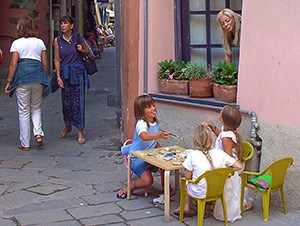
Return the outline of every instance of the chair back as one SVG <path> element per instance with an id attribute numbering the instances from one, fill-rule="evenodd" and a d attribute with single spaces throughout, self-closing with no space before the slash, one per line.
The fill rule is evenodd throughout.
<path id="1" fill-rule="evenodd" d="M 247 141 L 243 141 L 242 143 L 243 149 L 243 158 L 244 162 L 248 161 L 249 160 L 253 157 L 254 151 L 254 149 L 251 143 Z"/>
<path id="2" fill-rule="evenodd" d="M 203 174 L 194 182 L 198 182 L 197 183 L 202 179 L 205 179 L 207 184 L 206 200 L 213 200 L 221 197 L 223 194 L 225 183 L 229 176 L 234 174 L 234 169 L 230 168 L 217 168 L 219 169 L 214 169 Z"/>
<path id="3" fill-rule="evenodd" d="M 261 174 L 263 174 L 267 173 L 272 176 L 272 182 L 270 187 L 272 190 L 281 187 L 284 183 L 287 170 L 293 163 L 293 159 L 291 158 L 284 158 L 276 161 L 267 167 Z"/>
<path id="4" fill-rule="evenodd" d="M 133 140 L 129 139 L 124 142 L 122 147 L 121 148 L 121 152 L 123 156 L 125 166 L 128 168 L 128 161 L 127 159 L 129 151 L 132 141 Z"/>

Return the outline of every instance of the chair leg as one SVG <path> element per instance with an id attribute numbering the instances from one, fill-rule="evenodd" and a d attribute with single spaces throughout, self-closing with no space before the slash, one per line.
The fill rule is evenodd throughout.
<path id="1" fill-rule="evenodd" d="M 225 226 L 228 226 L 228 220 L 227 211 L 226 204 L 224 196 L 224 194 L 221 199 L 223 210 L 224 218 L 224 222 Z"/>
<path id="2" fill-rule="evenodd" d="M 280 189 L 282 200 L 284 210 L 284 214 L 287 214 L 287 212 L 285 198 L 283 187 L 283 184 L 280 188 Z"/>
<path id="3" fill-rule="evenodd" d="M 181 224 L 183 220 L 184 209 L 185 199 L 186 188 L 185 185 L 186 187 L 185 181 L 182 181 L 181 185 L 180 198 L 180 203 L 179 216 L 179 220 Z"/>
<path id="4" fill-rule="evenodd" d="M 196 225 L 201 226 L 203 225 L 203 221 L 205 210 L 205 203 L 207 203 L 203 200 L 201 200 L 197 199 L 197 205 L 198 203 L 197 208 L 198 220 L 198 224 Z"/>
<path id="5" fill-rule="evenodd" d="M 241 190 L 240 204 L 240 208 L 241 216 L 243 216 L 244 210 L 244 198 L 245 188 L 242 183 Z"/>
<path id="6" fill-rule="evenodd" d="M 262 193 L 263 214 L 264 221 L 266 222 L 268 221 L 269 211 L 270 194 L 270 191 L 268 190 Z"/>

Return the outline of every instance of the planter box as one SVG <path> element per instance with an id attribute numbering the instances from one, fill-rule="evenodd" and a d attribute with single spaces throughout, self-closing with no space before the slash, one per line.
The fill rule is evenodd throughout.
<path id="1" fill-rule="evenodd" d="M 237 92 L 237 85 L 226 86 L 214 83 L 213 84 L 213 92 L 215 99 L 227 102 L 232 102 L 230 103 L 236 102 Z"/>
<path id="2" fill-rule="evenodd" d="M 189 84 L 188 86 L 189 81 L 187 80 L 159 80 L 159 82 L 160 92 L 166 94 L 186 95 L 188 95 L 188 94 L 189 88 L 188 90 Z"/>
<path id="3" fill-rule="evenodd" d="M 189 93 L 191 97 L 204 98 L 208 98 L 213 96 L 213 90 L 211 82 L 211 78 L 201 78 L 199 79 L 190 79 L 189 82 Z"/>

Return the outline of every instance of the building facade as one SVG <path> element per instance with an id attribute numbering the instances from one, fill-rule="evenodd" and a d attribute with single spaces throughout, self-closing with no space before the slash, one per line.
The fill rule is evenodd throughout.
<path id="1" fill-rule="evenodd" d="M 184 141 L 172 139 L 161 141 L 162 145 L 177 144 L 186 147 L 192 147 L 191 139 L 194 128 L 202 121 L 211 121 L 221 127 L 218 117 L 219 110 L 227 103 L 217 102 L 217 106 L 210 101 L 204 101 L 171 95 L 160 94 L 157 76 L 158 67 L 157 63 L 167 59 L 192 59 L 207 58 L 208 46 L 201 45 L 201 38 L 205 41 L 206 37 L 196 37 L 201 34 L 196 29 L 208 30 L 208 26 L 212 26 L 211 32 L 212 48 L 210 61 L 212 66 L 223 54 L 219 41 L 221 33 L 213 29 L 215 22 L 211 18 L 211 24 L 207 25 L 202 17 L 209 10 L 214 13 L 228 6 L 242 14 L 241 46 L 236 51 L 239 68 L 237 102 L 233 104 L 238 106 L 243 114 L 243 122 L 239 129 L 240 133 L 245 140 L 251 141 L 255 148 L 255 154 L 248 167 L 255 171 L 263 169 L 268 165 L 278 159 L 285 157 L 293 157 L 295 163 L 287 172 L 285 189 L 288 208 L 300 209 L 298 201 L 300 195 L 298 178 L 299 173 L 300 123 L 298 115 L 300 108 L 298 103 L 299 97 L 298 85 L 300 78 L 297 72 L 300 49 L 298 42 L 300 31 L 297 27 L 300 17 L 296 10 L 300 6 L 297 0 L 282 1 L 274 0 L 231 1 L 227 0 L 221 1 L 201 0 L 167 0 L 163 1 L 133 0 L 121 1 L 122 62 L 121 66 L 122 78 L 122 114 L 124 138 L 131 138 L 134 130 L 135 121 L 133 111 L 133 102 L 135 97 L 143 93 L 150 93 L 157 100 L 158 116 L 161 123 L 161 127 L 184 137 Z M 190 29 L 187 43 L 183 34 L 185 29 Z M 186 12 L 189 17 L 183 18 L 182 12 Z M 279 192 L 273 200 L 277 201 L 280 197 Z M 190 49 L 190 55 L 186 55 L 186 49 Z M 193 43 L 198 38 L 199 44 Z"/>

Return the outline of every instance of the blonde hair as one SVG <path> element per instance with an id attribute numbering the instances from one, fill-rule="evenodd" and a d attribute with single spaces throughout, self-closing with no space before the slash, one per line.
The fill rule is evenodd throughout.
<path id="1" fill-rule="evenodd" d="M 24 18 L 19 19 L 17 25 L 17 37 L 19 38 L 23 37 L 27 38 L 32 37 L 36 37 L 37 32 L 36 30 L 36 26 L 35 21 L 28 17 L 24 17 Z"/>
<path id="2" fill-rule="evenodd" d="M 193 141 L 193 145 L 197 148 L 202 151 L 205 156 L 210 163 L 212 169 L 214 169 L 214 167 L 211 155 L 209 154 L 209 150 L 212 148 L 213 140 L 212 136 L 211 131 L 209 128 L 202 125 L 200 125 L 195 129 L 194 134 Z"/>
<path id="3" fill-rule="evenodd" d="M 238 159 L 242 161 L 243 159 L 242 136 L 241 138 L 240 134 L 237 132 L 237 128 L 240 126 L 242 118 L 241 115 L 240 111 L 236 107 L 229 105 L 225 105 L 227 106 L 224 106 L 220 114 L 223 121 L 224 126 L 234 132 L 236 136 L 237 140 L 236 148 Z"/>
<path id="4" fill-rule="evenodd" d="M 240 39 L 241 19 L 241 15 L 238 14 L 231 10 L 232 9 L 225 8 L 218 13 L 217 17 L 217 21 L 219 25 L 222 32 L 223 38 L 223 44 L 224 50 L 227 55 L 232 55 L 231 46 L 230 48 L 231 43 L 233 43 L 235 47 L 240 45 Z M 223 15 L 225 15 L 229 17 L 230 19 L 234 19 L 235 23 L 235 25 L 234 36 L 232 37 L 231 33 L 227 31 L 222 27 L 221 22 L 220 20 Z"/>

